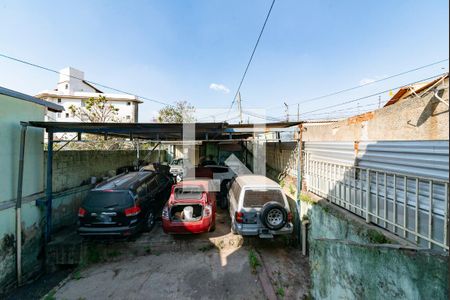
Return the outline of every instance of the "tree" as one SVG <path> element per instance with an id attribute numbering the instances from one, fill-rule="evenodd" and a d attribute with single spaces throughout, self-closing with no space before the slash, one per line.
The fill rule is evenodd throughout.
<path id="1" fill-rule="evenodd" d="M 69 109 L 73 116 L 84 122 L 95 122 L 99 123 L 112 122 L 120 122 L 117 117 L 119 109 L 110 104 L 104 96 L 100 95 L 96 98 L 92 97 L 84 101 L 84 106 L 78 107 L 71 105 Z M 93 134 L 83 134 L 84 140 L 89 142 L 75 143 L 68 146 L 67 149 L 88 150 L 112 150 L 124 148 L 125 150 L 133 146 L 118 142 L 116 138 L 110 138 L 105 141 L 105 137 Z"/>
<path id="2" fill-rule="evenodd" d="M 101 95 L 97 98 L 91 97 L 84 102 L 86 106 L 82 107 L 76 107 L 72 104 L 69 109 L 73 116 L 77 117 L 81 121 L 94 122 L 98 122 L 102 123 L 107 122 L 118 122 L 117 116 L 119 108 L 116 108 L 111 104 L 108 101 L 104 96 Z"/>
<path id="3" fill-rule="evenodd" d="M 194 115 L 195 111 L 195 107 L 186 101 L 178 101 L 173 105 L 169 105 L 159 110 L 158 114 L 157 121 L 161 123 L 188 123 L 195 122 L 195 119 Z"/>

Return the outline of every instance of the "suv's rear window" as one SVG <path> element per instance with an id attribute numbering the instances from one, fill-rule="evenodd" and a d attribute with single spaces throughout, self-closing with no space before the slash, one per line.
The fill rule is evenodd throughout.
<path id="1" fill-rule="evenodd" d="M 270 201 L 274 201 L 284 206 L 284 201 L 283 196 L 280 190 L 276 190 L 275 189 L 271 190 L 249 190 L 245 191 L 243 205 L 245 207 L 261 207 L 266 203 Z"/>
<path id="2" fill-rule="evenodd" d="M 196 186 L 186 186 L 182 187 L 179 187 L 175 188 L 174 195 L 175 195 L 175 199 L 178 200 L 193 199 L 200 200 L 204 191 L 203 188 Z"/>
<path id="3" fill-rule="evenodd" d="M 129 192 L 130 191 L 91 191 L 83 202 L 83 206 L 87 208 L 93 208 L 126 207 L 130 207 L 134 205 L 134 201 Z"/>

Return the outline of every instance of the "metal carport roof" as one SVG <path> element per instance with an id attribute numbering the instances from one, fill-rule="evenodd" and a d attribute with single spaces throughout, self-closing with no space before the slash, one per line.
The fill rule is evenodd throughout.
<path id="1" fill-rule="evenodd" d="M 52 122 L 31 121 L 23 123 L 26 125 L 45 129 L 50 133 L 88 133 L 105 135 L 117 137 L 142 139 L 164 141 L 178 141 L 183 140 L 183 127 L 190 128 L 195 127 L 195 140 L 215 140 L 239 138 L 246 138 L 250 136 L 255 132 L 263 132 L 277 131 L 300 124 L 297 122 L 288 122 L 261 124 L 239 124 L 217 123 L 189 123 L 185 124 L 181 123 L 95 123 L 73 122 Z"/>

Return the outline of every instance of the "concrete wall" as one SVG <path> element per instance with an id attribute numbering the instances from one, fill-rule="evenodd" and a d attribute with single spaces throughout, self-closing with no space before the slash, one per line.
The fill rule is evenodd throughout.
<path id="1" fill-rule="evenodd" d="M 101 150 L 93 150 L 79 151 L 76 150 L 72 151 L 60 151 L 54 154 L 53 169 L 53 191 L 58 192 L 90 183 L 90 177 L 96 177 L 99 179 L 103 177 L 110 177 L 114 175 L 117 168 L 124 166 L 130 166 L 134 164 L 136 160 L 136 151 L 128 150 L 111 151 Z M 148 161 L 158 161 L 158 151 L 154 151 Z M 143 159 L 150 151 L 140 151 L 140 158 Z M 166 151 L 161 151 L 161 161 L 165 161 L 166 155 Z M 47 151 L 45 157 L 45 165 L 47 158 Z"/>
<path id="2" fill-rule="evenodd" d="M 15 282 L 15 211 L 14 207 L 17 194 L 17 185 L 20 139 L 20 121 L 35 120 L 44 120 L 45 107 L 29 102 L 6 96 L 0 95 L 1 108 L 0 113 L 0 168 L 1 172 L 0 179 L 0 293 Z M 23 190 L 24 203 L 22 207 L 22 244 L 24 257 L 23 262 L 25 279 L 35 273 L 41 267 L 38 258 L 39 252 L 35 251 L 40 243 L 39 225 L 42 215 L 40 209 L 35 206 L 33 200 L 38 198 L 43 189 L 43 168 L 44 164 L 42 147 L 43 133 L 42 129 L 28 128 L 25 155 Z"/>
<path id="3" fill-rule="evenodd" d="M 1 108 L 0 111 L 0 168 L 1 172 L 0 189 L 0 202 L 13 200 L 16 196 L 18 171 L 20 139 L 20 121 L 35 120 L 43 120 L 45 113 L 45 107 L 32 103 L 10 97 L 4 95 L 0 95 Z M 27 140 L 25 154 L 23 197 L 43 191 L 43 180 L 42 176 L 43 166 L 43 155 L 42 151 L 43 129 L 29 128 L 27 135 Z"/>
<path id="4" fill-rule="evenodd" d="M 448 299 L 448 269 L 447 261 L 448 257 L 428 250 L 419 250 L 385 231 L 370 225 L 333 205 L 322 202 L 310 206 L 308 213 L 310 223 L 308 232 L 309 258 L 311 268 L 312 286 L 311 295 L 316 299 Z"/>
<path id="5" fill-rule="evenodd" d="M 305 129 L 303 136 L 303 141 L 358 141 L 381 140 L 448 140 L 449 120 L 449 107 L 436 99 L 432 92 L 420 97 L 412 97 L 406 98 L 392 105 L 358 116 L 334 123 L 325 125 L 304 125 Z M 445 83 L 447 87 L 441 97 L 447 101 L 449 100 L 448 83 L 447 79 Z"/>
<path id="6" fill-rule="evenodd" d="M 30 202 L 22 204 L 22 267 L 23 277 L 25 281 L 36 275 L 41 270 L 43 259 L 41 250 L 42 240 L 42 232 L 41 227 L 43 224 L 43 213 L 39 208 L 35 206 L 34 202 Z M 2 293 L 13 287 L 16 281 L 15 260 L 15 209 L 10 208 L 8 209 L 0 210 L 0 230 L 1 234 L 0 247 L 0 299 Z"/>

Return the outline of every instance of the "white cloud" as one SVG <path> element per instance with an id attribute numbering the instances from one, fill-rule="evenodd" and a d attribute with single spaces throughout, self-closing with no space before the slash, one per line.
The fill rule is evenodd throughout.
<path id="1" fill-rule="evenodd" d="M 365 85 L 371 83 L 372 83 L 376 80 L 375 79 L 369 78 L 364 78 L 359 81 L 359 85 Z"/>
<path id="2" fill-rule="evenodd" d="M 228 94 L 230 91 L 231 90 L 224 85 L 223 84 L 211 83 L 209 86 L 210 89 Z"/>

